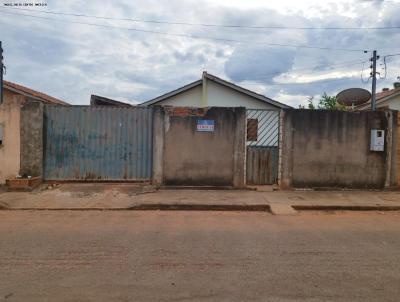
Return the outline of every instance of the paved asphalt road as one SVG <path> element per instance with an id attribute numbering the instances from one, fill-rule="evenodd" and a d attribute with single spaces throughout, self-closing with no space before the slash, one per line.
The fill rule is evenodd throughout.
<path id="1" fill-rule="evenodd" d="M 264 213 L 212 212 L 181 212 L 85 211 L 0 211 L 0 301 L 237 301 L 400 301 L 400 213 L 310 213 L 293 216 L 274 216 Z"/>

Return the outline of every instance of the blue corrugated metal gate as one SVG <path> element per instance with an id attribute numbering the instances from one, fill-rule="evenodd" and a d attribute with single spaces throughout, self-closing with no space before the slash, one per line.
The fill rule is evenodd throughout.
<path id="1" fill-rule="evenodd" d="M 151 180 L 152 162 L 152 108 L 143 107 L 125 108 L 112 107 L 64 106 L 54 106 L 46 105 L 45 109 L 44 130 L 44 179 L 50 180 Z"/>

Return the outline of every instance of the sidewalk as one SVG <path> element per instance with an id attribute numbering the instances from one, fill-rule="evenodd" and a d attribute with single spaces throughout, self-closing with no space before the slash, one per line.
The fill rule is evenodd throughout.
<path id="1" fill-rule="evenodd" d="M 35 192 L 10 192 L 0 193 L 0 209 L 5 210 L 120 210 L 169 210 L 244 210 L 263 211 L 277 208 L 303 210 L 400 210 L 400 192 L 378 191 L 277 191 L 269 192 L 226 190 L 156 190 L 150 186 L 143 186 L 128 184 L 63 184 L 51 189 L 39 190 Z"/>

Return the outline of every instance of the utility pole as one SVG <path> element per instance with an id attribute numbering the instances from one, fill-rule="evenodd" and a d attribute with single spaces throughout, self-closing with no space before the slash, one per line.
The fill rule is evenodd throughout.
<path id="1" fill-rule="evenodd" d="M 3 68 L 4 70 L 3 63 L 3 54 L 2 43 L 0 40 L 0 104 L 4 103 L 3 102 Z"/>
<path id="2" fill-rule="evenodd" d="M 370 75 L 372 76 L 372 88 L 371 105 L 371 109 L 373 112 L 376 108 L 376 62 L 378 58 L 379 60 L 379 56 L 377 56 L 377 52 L 375 49 L 373 52 L 373 55 L 371 59 L 372 63 L 371 68 L 372 66 L 372 71 Z"/>

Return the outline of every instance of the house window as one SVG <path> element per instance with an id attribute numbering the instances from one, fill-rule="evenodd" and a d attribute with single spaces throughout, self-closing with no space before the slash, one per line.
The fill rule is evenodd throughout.
<path id="1" fill-rule="evenodd" d="M 247 141 L 257 141 L 258 127 L 258 119 L 247 119 Z"/>

